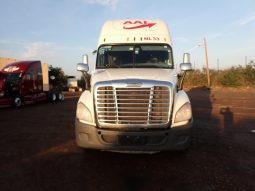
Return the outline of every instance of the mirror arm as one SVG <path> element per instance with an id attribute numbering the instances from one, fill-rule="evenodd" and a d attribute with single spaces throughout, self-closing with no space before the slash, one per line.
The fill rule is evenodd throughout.
<path id="1" fill-rule="evenodd" d="M 178 90 L 182 90 L 183 88 L 183 82 L 186 75 L 186 71 L 184 71 L 183 74 L 178 76 L 179 78 L 180 76 L 180 78 L 178 86 Z"/>
<path id="2" fill-rule="evenodd" d="M 89 90 L 90 91 L 89 77 L 88 73 L 86 72 L 82 72 L 84 78 L 85 84 L 85 90 Z"/>

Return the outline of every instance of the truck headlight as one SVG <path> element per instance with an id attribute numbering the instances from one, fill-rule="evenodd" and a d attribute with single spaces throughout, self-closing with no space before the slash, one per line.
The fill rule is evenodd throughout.
<path id="1" fill-rule="evenodd" d="M 77 107 L 76 113 L 76 117 L 80 120 L 82 120 L 82 121 L 91 123 L 93 122 L 92 120 L 92 116 L 89 110 L 84 104 L 80 103 L 79 103 Z"/>
<path id="2" fill-rule="evenodd" d="M 174 121 L 175 123 L 183 121 L 187 121 L 192 118 L 192 113 L 191 104 L 188 102 L 184 104 L 177 112 L 175 116 L 175 120 Z"/>
<path id="3" fill-rule="evenodd" d="M 2 90 L 0 93 L 0 97 L 3 97 L 4 96 L 4 92 Z"/>

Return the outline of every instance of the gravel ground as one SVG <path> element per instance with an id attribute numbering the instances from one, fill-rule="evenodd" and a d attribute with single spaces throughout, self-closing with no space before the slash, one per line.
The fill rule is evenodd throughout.
<path id="1" fill-rule="evenodd" d="M 125 154 L 97 151 L 83 151 L 76 146 L 74 139 L 74 126 L 75 110 L 78 97 L 74 95 L 67 96 L 65 102 L 56 104 L 44 103 L 24 106 L 19 109 L 7 108 L 0 108 L 0 190 L 38 191 L 53 190 L 84 190 L 88 191 L 99 190 L 170 190 L 183 191 L 254 190 L 255 186 L 255 99 L 255 89 L 218 89 L 192 88 L 187 90 L 192 102 L 194 118 L 194 126 L 192 132 L 192 144 L 188 150 L 179 152 L 163 152 L 155 154 Z"/>

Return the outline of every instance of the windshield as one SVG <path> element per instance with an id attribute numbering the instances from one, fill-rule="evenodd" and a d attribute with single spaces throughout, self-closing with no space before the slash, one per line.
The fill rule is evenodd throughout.
<path id="1" fill-rule="evenodd" d="M 96 64 L 97 69 L 112 68 L 158 68 L 173 69 L 173 63 L 172 52 L 171 47 L 165 44 L 134 44 L 130 45 L 124 44 L 126 45 L 105 45 L 101 46 L 98 50 L 97 61 L 97 66 Z"/>
<path id="2" fill-rule="evenodd" d="M 5 73 L 4 76 L 5 74 L 5 79 L 7 83 L 19 84 L 18 83 L 21 76 L 21 73 Z"/>

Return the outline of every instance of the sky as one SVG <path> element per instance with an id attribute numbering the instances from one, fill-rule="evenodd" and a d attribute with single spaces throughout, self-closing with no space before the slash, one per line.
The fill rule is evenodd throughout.
<path id="1" fill-rule="evenodd" d="M 248 63 L 255 60 L 255 0 L 216 0 L 212 1 L 200 0 L 109 0 L 0 0 L 0 57 L 15 58 L 21 60 L 40 60 L 56 67 L 61 67 L 66 75 L 71 75 L 80 76 L 76 69 L 76 64 L 82 61 L 82 54 L 89 54 L 90 69 L 94 67 L 95 57 L 91 52 L 96 49 L 101 28 L 103 24 L 106 20 L 120 19 L 159 19 L 165 21 L 168 25 L 173 43 L 174 61 L 177 66 L 181 63 L 183 53 L 188 51 L 191 55 L 191 61 L 195 69 L 200 69 L 204 66 L 205 54 L 203 43 L 204 37 L 207 39 L 207 43 L 209 62 L 209 67 L 213 69 L 224 69 L 240 65 L 245 66 L 246 59 Z"/>

